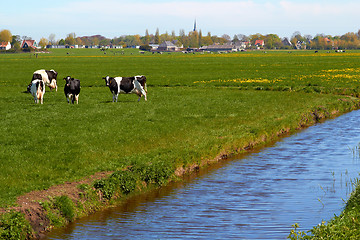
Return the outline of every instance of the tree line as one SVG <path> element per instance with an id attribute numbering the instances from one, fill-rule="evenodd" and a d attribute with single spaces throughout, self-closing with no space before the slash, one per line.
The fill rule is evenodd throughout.
<path id="1" fill-rule="evenodd" d="M 213 35 L 209 32 L 204 35 L 201 30 L 197 31 L 191 31 L 186 34 L 184 29 L 180 30 L 177 36 L 174 30 L 170 34 L 167 32 L 161 34 L 157 28 L 155 34 L 150 34 L 147 29 L 142 37 L 140 34 L 132 35 L 124 35 L 119 37 L 115 37 L 111 39 L 100 35 L 79 37 L 74 33 L 68 33 L 65 39 L 55 40 L 56 35 L 52 34 L 47 38 L 41 38 L 37 45 L 44 47 L 51 45 L 84 45 L 95 46 L 120 45 L 124 47 L 133 46 L 146 46 L 150 44 L 159 44 L 165 41 L 173 41 L 177 46 L 187 48 L 198 48 L 202 46 L 207 46 L 215 44 L 223 44 L 239 42 L 246 42 L 254 48 L 255 40 L 264 40 L 264 44 L 263 48 L 268 49 L 291 49 L 295 48 L 304 49 L 317 49 L 321 50 L 340 49 L 360 49 L 360 30 L 357 32 L 350 32 L 340 36 L 334 36 L 322 34 L 317 34 L 314 38 L 310 35 L 303 35 L 299 32 L 295 32 L 291 38 L 281 38 L 276 34 L 271 34 L 263 35 L 258 33 L 247 36 L 242 34 L 237 34 L 232 37 L 226 34 L 221 36 Z M 26 36 L 14 35 L 8 30 L 5 29 L 0 32 L 0 42 L 11 42 L 13 49 L 20 49 L 20 45 L 22 40 L 32 39 Z"/>

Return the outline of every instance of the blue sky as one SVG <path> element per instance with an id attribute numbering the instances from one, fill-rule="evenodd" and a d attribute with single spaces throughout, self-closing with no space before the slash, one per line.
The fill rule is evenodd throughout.
<path id="1" fill-rule="evenodd" d="M 183 1 L 161 0 L 150 1 L 100 0 L 67 0 L 61 1 L 35 0 L 31 1 L 17 0 L 16 1 L 3 1 L 0 11 L 0 29 L 9 29 L 13 35 L 27 36 L 37 40 L 43 37 L 48 38 L 50 34 L 55 34 L 57 40 L 65 38 L 67 34 L 74 32 L 78 36 L 86 36 L 100 34 L 108 38 L 136 34 L 144 35 L 147 28 L 153 35 L 158 27 L 161 34 L 162 33 L 175 31 L 177 36 L 182 28 L 187 33 L 192 30 L 195 17 L 197 21 L 197 27 L 202 30 L 203 36 L 209 32 L 213 35 L 229 34 L 232 38 L 235 34 L 243 34 L 247 35 L 259 33 L 264 34 L 274 33 L 282 37 L 291 37 L 294 32 L 298 31 L 303 35 L 308 34 L 314 36 L 318 34 L 340 35 L 350 32 L 357 32 L 360 28 L 358 19 L 360 4 L 358 0 L 327 1 L 323 0 L 241 0 L 237 1 L 231 0 L 187 0 Z"/>

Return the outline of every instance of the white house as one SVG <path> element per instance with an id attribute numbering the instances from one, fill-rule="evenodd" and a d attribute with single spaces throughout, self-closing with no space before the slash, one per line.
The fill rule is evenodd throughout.
<path id="1" fill-rule="evenodd" d="M 10 42 L 0 42 L 0 50 L 7 50 L 11 49 L 11 45 Z"/>

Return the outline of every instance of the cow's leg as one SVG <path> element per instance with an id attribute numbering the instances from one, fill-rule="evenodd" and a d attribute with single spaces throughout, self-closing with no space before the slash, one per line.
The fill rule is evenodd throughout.
<path id="1" fill-rule="evenodd" d="M 75 95 L 75 99 L 77 104 L 78 104 L 78 101 L 79 95 Z"/>
<path id="2" fill-rule="evenodd" d="M 69 95 L 67 93 L 66 97 L 68 104 L 70 104 Z"/>
<path id="3" fill-rule="evenodd" d="M 43 97 L 40 98 L 40 103 L 43 104 Z"/>

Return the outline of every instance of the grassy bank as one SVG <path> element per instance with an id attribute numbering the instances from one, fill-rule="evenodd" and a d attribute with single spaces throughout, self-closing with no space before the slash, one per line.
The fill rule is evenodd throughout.
<path id="1" fill-rule="evenodd" d="M 360 190 L 359 179 L 357 179 L 352 183 L 355 187 L 355 188 L 347 202 L 343 211 L 340 215 L 336 216 L 336 215 L 331 219 L 328 222 L 324 221 L 307 232 L 303 231 L 298 231 L 299 224 L 294 224 L 293 229 L 288 237 L 290 239 L 360 239 L 360 229 L 359 231 L 360 223 Z"/>
<path id="2" fill-rule="evenodd" d="M 360 66 L 358 61 L 360 53 L 333 54 L 306 52 L 295 52 L 291 54 L 284 52 L 256 52 L 221 55 L 211 54 L 185 54 L 141 55 L 136 51 L 109 51 L 105 54 L 99 50 L 87 49 L 58 50 L 36 57 L 29 54 L 0 55 L 0 116 L 1 120 L 0 179 L 0 206 L 4 209 L 16 205 L 16 198 L 31 191 L 44 189 L 66 182 L 74 182 L 98 172 L 117 171 L 117 175 L 84 188 L 96 189 L 106 199 L 140 190 L 145 185 L 161 185 L 174 178 L 176 170 L 190 168 L 195 164 L 200 165 L 203 161 L 216 159 L 223 155 L 238 153 L 249 147 L 262 144 L 275 139 L 283 132 L 291 132 L 304 126 L 312 124 L 321 118 L 335 115 L 357 108 L 358 86 Z M 112 95 L 101 78 L 106 75 L 119 76 L 143 74 L 148 78 L 148 102 L 138 102 L 135 95 L 120 95 L 118 103 L 111 103 Z M 44 105 L 34 105 L 31 95 L 24 93 L 34 71 L 43 68 L 59 71 L 58 83 L 60 92 L 45 92 Z M 62 91 L 63 79 L 67 74 L 80 79 L 82 87 L 78 105 L 68 105 Z M 53 199 L 52 203 L 43 207 L 62 209 L 72 208 L 67 200 Z M 74 215 L 69 211 L 66 218 L 71 221 Z M 123 173 L 124 168 L 132 174 Z"/>

